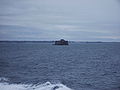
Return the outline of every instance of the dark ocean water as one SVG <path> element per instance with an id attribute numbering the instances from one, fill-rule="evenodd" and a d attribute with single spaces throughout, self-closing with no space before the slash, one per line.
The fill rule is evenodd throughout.
<path id="1" fill-rule="evenodd" d="M 31 85 L 41 84 L 47 82 L 49 82 L 53 84 L 60 83 L 74 90 L 120 90 L 120 43 L 71 43 L 70 45 L 66 46 L 61 46 L 53 45 L 50 43 L 11 43 L 7 42 L 9 43 L 0 43 L 0 73 L 1 87 L 6 90 L 10 90 L 9 89 L 5 89 L 4 84 L 2 84 L 5 79 L 7 83 L 14 85 L 12 84 L 18 84 L 16 85 L 23 84 L 33 84 Z M 36 89 L 39 90 L 48 90 L 46 89 Z M 69 89 L 58 89 L 60 90 L 67 90 Z M 21 90 L 23 89 L 18 89 Z M 35 89 L 30 89 L 33 90 Z"/>

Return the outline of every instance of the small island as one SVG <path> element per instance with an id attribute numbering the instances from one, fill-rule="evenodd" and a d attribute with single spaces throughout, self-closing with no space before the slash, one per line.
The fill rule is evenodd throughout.
<path id="1" fill-rule="evenodd" d="M 65 41 L 64 39 L 60 39 L 62 40 L 57 41 L 56 40 L 54 45 L 68 45 L 68 41 Z"/>

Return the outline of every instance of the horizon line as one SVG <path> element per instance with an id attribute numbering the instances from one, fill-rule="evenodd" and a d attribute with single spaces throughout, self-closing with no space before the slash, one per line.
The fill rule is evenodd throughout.
<path id="1" fill-rule="evenodd" d="M 53 42 L 57 40 L 32 40 L 34 41 L 30 40 L 0 40 L 0 42 Z M 102 42 L 100 43 L 105 42 L 120 42 L 120 41 L 84 41 L 72 40 L 68 40 L 66 41 L 73 42 L 97 42 L 99 43 Z"/>

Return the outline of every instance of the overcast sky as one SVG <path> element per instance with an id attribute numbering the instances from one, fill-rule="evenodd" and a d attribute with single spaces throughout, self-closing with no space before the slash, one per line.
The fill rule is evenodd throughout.
<path id="1" fill-rule="evenodd" d="M 63 38 L 67 40 L 84 41 L 120 41 L 120 0 L 0 0 L 0 40 L 34 40 L 38 41 L 39 40 L 55 40 Z"/>

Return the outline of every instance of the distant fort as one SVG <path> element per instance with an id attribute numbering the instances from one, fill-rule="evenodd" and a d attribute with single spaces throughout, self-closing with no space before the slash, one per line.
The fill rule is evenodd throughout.
<path id="1" fill-rule="evenodd" d="M 55 41 L 55 45 L 68 45 L 68 41 L 66 41 L 63 39 L 62 39 L 58 41 Z"/>

